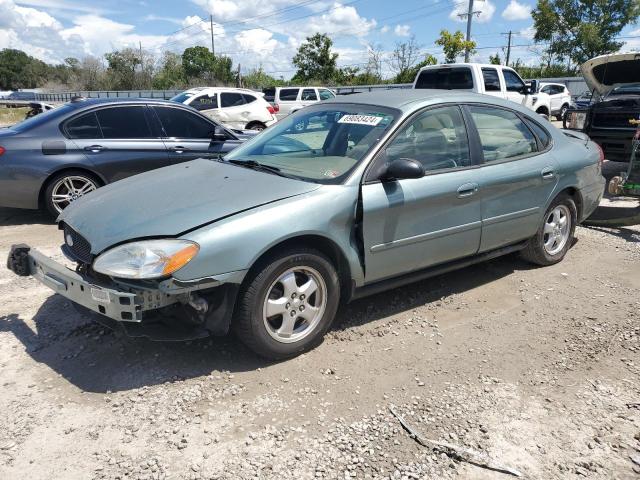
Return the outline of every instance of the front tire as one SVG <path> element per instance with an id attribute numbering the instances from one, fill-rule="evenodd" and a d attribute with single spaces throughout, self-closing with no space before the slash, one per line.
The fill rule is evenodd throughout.
<path id="1" fill-rule="evenodd" d="M 522 253 L 524 259 L 535 264 L 545 266 L 552 265 L 561 261 L 571 247 L 577 222 L 577 211 L 574 200 L 567 194 L 562 194 L 554 199 L 545 213 L 536 235 L 530 239 Z"/>
<path id="2" fill-rule="evenodd" d="M 274 360 L 290 358 L 309 350 L 319 344 L 333 321 L 339 304 L 340 294 L 339 277 L 332 263 L 321 253 L 312 249 L 296 249 L 272 256 L 261 262 L 246 280 L 241 289 L 233 323 L 235 333 L 242 342 L 259 355 Z"/>
<path id="3" fill-rule="evenodd" d="M 101 184 L 96 177 L 83 171 L 71 170 L 53 176 L 48 182 L 44 192 L 44 201 L 46 209 L 52 216 L 56 217 L 72 202 L 84 195 L 99 188 Z"/>
<path id="4" fill-rule="evenodd" d="M 565 117 L 569 107 L 566 104 L 562 106 L 560 111 L 556 118 L 559 121 L 563 121 Z"/>

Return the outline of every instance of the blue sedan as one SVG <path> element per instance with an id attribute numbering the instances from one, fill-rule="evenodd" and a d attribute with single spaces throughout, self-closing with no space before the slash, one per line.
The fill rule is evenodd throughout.
<path id="1" fill-rule="evenodd" d="M 561 262 L 571 247 L 576 225 L 591 214 L 601 199 L 604 187 L 601 149 L 583 134 L 559 130 L 523 106 L 491 97 L 468 93 L 421 90 L 360 94 L 307 107 L 266 130 L 218 161 L 198 160 L 153 171 L 109 185 L 74 202 L 59 218 L 65 241 L 63 252 L 79 266 L 73 272 L 25 245 L 14 246 L 7 265 L 19 275 L 31 275 L 83 308 L 135 335 L 166 338 L 170 329 L 179 337 L 226 333 L 231 327 L 251 349 L 268 358 L 288 358 L 316 346 L 332 324 L 340 303 L 516 251 L 538 266 Z"/>

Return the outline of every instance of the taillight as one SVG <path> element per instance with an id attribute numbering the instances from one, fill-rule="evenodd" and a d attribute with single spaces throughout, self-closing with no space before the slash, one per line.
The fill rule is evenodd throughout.
<path id="1" fill-rule="evenodd" d="M 595 144 L 599 152 L 599 158 L 598 162 L 601 169 L 602 169 L 605 157 L 604 151 L 600 145 L 596 143 L 597 144 Z"/>
<path id="2" fill-rule="evenodd" d="M 280 111 L 280 107 L 279 104 L 275 104 L 273 108 L 274 108 L 275 113 L 278 113 Z"/>
<path id="3" fill-rule="evenodd" d="M 1 146 L 0 147 L 0 156 L 4 154 L 6 150 L 6 149 Z"/>
<path id="4" fill-rule="evenodd" d="M 273 115 L 276 111 L 274 107 L 270 105 L 267 108 L 268 112 Z"/>

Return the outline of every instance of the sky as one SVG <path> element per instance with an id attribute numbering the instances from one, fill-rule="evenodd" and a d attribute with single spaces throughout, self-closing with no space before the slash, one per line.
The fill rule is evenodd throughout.
<path id="1" fill-rule="evenodd" d="M 180 53 L 187 47 L 198 45 L 211 46 L 210 14 L 213 16 L 213 29 L 216 54 L 226 54 L 246 72 L 257 67 L 276 77 L 290 78 L 295 72 L 290 60 L 305 38 L 317 32 L 326 33 L 332 37 L 340 66 L 365 66 L 368 49 L 373 46 L 384 51 L 383 58 L 388 59 L 396 43 L 406 41 L 414 35 L 423 55 L 429 53 L 442 60 L 442 49 L 434 44 L 441 29 L 466 31 L 466 21 L 457 15 L 467 11 L 469 0 L 130 0 L 0 0 L 0 48 L 16 48 L 49 63 L 60 63 L 67 57 L 102 56 L 109 51 L 125 47 L 139 47 L 157 54 L 167 50 Z M 505 32 L 513 31 L 511 60 L 519 59 L 528 64 L 537 64 L 541 48 L 533 43 L 533 22 L 530 14 L 536 0 L 475 0 L 472 37 L 479 49 L 472 61 L 486 62 L 490 54 L 501 53 L 508 42 Z M 621 34 L 626 44 L 623 50 L 640 50 L 640 24 L 628 26 Z M 389 73 L 386 60 L 383 68 Z"/>

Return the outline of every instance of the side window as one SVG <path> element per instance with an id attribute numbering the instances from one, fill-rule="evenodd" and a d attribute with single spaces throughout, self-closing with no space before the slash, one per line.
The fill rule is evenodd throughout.
<path id="1" fill-rule="evenodd" d="M 284 88 L 280 90 L 279 95 L 279 101 L 293 101 L 297 100 L 298 92 L 299 94 L 299 89 L 297 88 Z"/>
<path id="2" fill-rule="evenodd" d="M 503 72 L 504 77 L 507 91 L 512 92 L 516 92 L 521 93 L 523 90 L 525 85 L 521 78 L 514 72 L 510 70 L 504 69 Z"/>
<path id="3" fill-rule="evenodd" d="M 484 82 L 485 91 L 501 91 L 500 82 L 497 70 L 494 68 L 482 68 L 482 71 Z"/>
<path id="4" fill-rule="evenodd" d="M 244 98 L 244 103 L 247 104 L 251 103 L 257 100 L 258 99 L 254 96 L 249 94 L 242 94 L 243 100 Z"/>
<path id="5" fill-rule="evenodd" d="M 471 166 L 471 161 L 467 136 L 461 112 L 457 106 L 449 106 L 429 110 L 421 114 L 402 129 L 386 148 L 384 155 L 385 161 L 389 163 L 399 158 L 409 158 L 421 161 L 426 171 Z"/>
<path id="6" fill-rule="evenodd" d="M 529 129 L 514 112 L 500 108 L 479 106 L 468 106 L 480 137 L 485 162 L 499 161 L 533 153 L 537 151 L 537 145 L 535 137 Z"/>
<path id="7" fill-rule="evenodd" d="M 117 107 L 100 109 L 95 112 L 104 138 L 107 139 L 120 139 L 149 138 L 153 137 L 145 116 L 145 106 L 128 106 L 126 107 Z"/>
<path id="8" fill-rule="evenodd" d="M 530 129 L 534 132 L 538 139 L 543 150 L 547 148 L 551 142 L 551 138 L 549 133 L 541 126 L 536 122 L 530 119 L 525 117 L 525 122 Z"/>
<path id="9" fill-rule="evenodd" d="M 90 112 L 92 113 L 85 114 L 68 121 L 64 127 L 68 137 L 72 139 L 94 139 L 103 138 L 99 128 L 95 112 Z"/>
<path id="10" fill-rule="evenodd" d="M 240 106 L 246 103 L 242 94 L 234 92 L 224 92 L 220 94 L 221 100 L 221 107 L 224 108 Z"/>
<path id="11" fill-rule="evenodd" d="M 547 86 L 549 85 L 542 87 L 540 90 L 541 93 L 551 94 L 551 86 Z"/>
<path id="12" fill-rule="evenodd" d="M 215 126 L 208 121 L 202 118 L 197 114 L 179 108 L 163 107 L 153 107 L 163 127 L 166 137 L 185 138 L 210 139 Z"/>
<path id="13" fill-rule="evenodd" d="M 319 89 L 319 92 L 320 100 L 325 100 L 333 98 L 335 98 L 334 94 L 330 91 L 325 89 Z"/>
<path id="14" fill-rule="evenodd" d="M 317 101 L 318 99 L 316 92 L 314 89 L 303 89 L 301 97 L 302 102 L 303 101 Z"/>
<path id="15" fill-rule="evenodd" d="M 211 95 L 204 94 L 200 96 L 190 102 L 192 103 L 188 105 L 200 111 L 218 108 L 217 98 L 215 94 Z"/>

